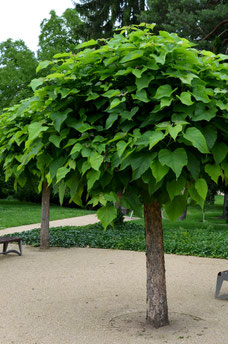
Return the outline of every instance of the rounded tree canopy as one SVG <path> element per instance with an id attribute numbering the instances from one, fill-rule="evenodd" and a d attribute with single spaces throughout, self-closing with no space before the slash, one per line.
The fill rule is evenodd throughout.
<path id="1" fill-rule="evenodd" d="M 228 111 L 227 94 L 228 66 L 225 55 L 216 55 L 207 51 L 197 51 L 190 42 L 173 34 L 162 31 L 157 36 L 152 33 L 153 25 L 141 25 L 122 29 L 109 40 L 91 40 L 77 46 L 78 54 L 70 53 L 55 55 L 52 61 L 44 61 L 39 64 L 37 71 L 50 66 L 53 72 L 45 78 L 34 79 L 31 83 L 34 93 L 33 97 L 10 109 L 3 115 L 0 128 L 1 138 L 0 145 L 6 171 L 16 171 L 16 179 L 24 178 L 24 171 L 30 170 L 41 182 L 46 180 L 58 189 L 62 200 L 66 186 L 70 189 L 72 200 L 80 205 L 82 192 L 86 190 L 89 202 L 94 205 L 101 204 L 98 214 L 104 226 L 109 225 L 116 215 L 114 203 L 120 200 L 124 207 L 132 209 L 138 214 L 143 202 L 149 202 L 155 199 L 164 205 L 170 219 L 175 220 L 183 211 L 189 196 L 203 207 L 207 192 L 207 180 L 211 179 L 217 182 L 219 178 L 228 181 Z"/>

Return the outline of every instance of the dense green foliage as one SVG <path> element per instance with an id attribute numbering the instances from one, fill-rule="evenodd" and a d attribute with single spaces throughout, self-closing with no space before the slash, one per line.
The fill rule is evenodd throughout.
<path id="1" fill-rule="evenodd" d="M 32 95 L 32 91 L 29 85 L 31 81 L 36 75 L 36 71 L 37 61 L 33 52 L 30 51 L 22 40 L 14 41 L 8 39 L 7 41 L 0 43 L 0 113 L 6 107 L 12 106 L 17 103 L 21 100 L 27 97 Z"/>
<path id="2" fill-rule="evenodd" d="M 41 22 L 40 29 L 38 56 L 39 61 L 43 60 L 50 59 L 57 53 L 74 52 L 76 44 L 79 42 L 79 28 L 82 23 L 78 17 L 77 12 L 73 9 L 67 9 L 61 16 L 57 16 L 57 15 L 53 9 L 50 13 L 50 19 L 45 19 Z"/>
<path id="3" fill-rule="evenodd" d="M 78 2 L 74 1 L 75 6 L 84 24 L 81 27 L 81 33 L 83 37 L 87 40 L 92 38 L 111 37 L 113 34 L 115 28 L 133 24 L 139 24 L 138 14 L 145 9 L 145 0 L 127 0 L 81 0 Z"/>
<path id="4" fill-rule="evenodd" d="M 227 155 L 228 151 L 227 136 L 228 131 L 227 74 L 228 67 L 224 55 L 215 55 L 206 51 L 199 52 L 186 40 L 163 31 L 157 36 L 152 33 L 150 28 L 123 28 L 121 32 L 105 42 L 92 40 L 78 45 L 78 54 L 57 54 L 54 60 L 41 62 L 38 71 L 48 66 L 52 68 L 53 73 L 44 78 L 34 79 L 31 84 L 35 92 L 33 97 L 9 109 L 2 118 L 0 129 L 0 151 L 7 177 L 13 175 L 22 186 L 32 176 L 40 181 L 40 188 L 45 180 L 55 185 L 58 189 L 62 201 L 67 186 L 70 190 L 72 201 L 80 205 L 83 189 L 93 198 L 89 202 L 94 205 L 101 204 L 98 215 L 103 225 L 107 226 L 116 216 L 117 211 L 113 203 L 118 201 L 117 192 L 122 194 L 121 205 L 139 215 L 142 202 L 150 202 L 157 199 L 164 206 L 168 215 L 173 221 L 184 211 L 189 196 L 203 207 L 207 192 L 207 180 L 211 179 L 217 183 L 220 176 L 226 183 L 228 176 L 228 168 Z"/>

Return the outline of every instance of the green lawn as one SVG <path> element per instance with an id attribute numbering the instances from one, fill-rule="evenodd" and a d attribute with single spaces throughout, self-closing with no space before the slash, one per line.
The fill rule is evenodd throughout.
<path id="1" fill-rule="evenodd" d="M 0 230 L 6 228 L 36 223 L 39 223 L 41 219 L 41 205 L 39 204 L 27 202 L 21 202 L 14 200 L 0 200 Z M 55 220 L 60 219 L 80 216 L 90 214 L 94 212 L 82 209 L 61 207 L 56 205 L 51 205 L 50 210 L 50 220 Z"/>
<path id="2" fill-rule="evenodd" d="M 212 257 L 228 259 L 228 224 L 223 220 L 216 218 L 222 215 L 222 197 L 217 197 L 215 206 L 211 206 L 207 207 L 205 218 L 205 222 L 202 222 L 202 213 L 198 206 L 189 206 L 187 219 L 183 221 L 177 221 L 173 224 L 167 219 L 163 219 L 164 235 L 164 249 L 166 253 L 186 255 L 192 255 L 204 257 Z M 97 224 L 78 227 L 63 227 L 50 229 L 50 242 L 51 246 L 68 247 L 83 247 L 106 248 L 139 251 L 145 251 L 145 238 L 143 220 L 128 222 L 114 228 L 110 226 L 105 231 L 99 223 Z M 39 246 L 39 229 L 20 233 L 24 243 L 30 245 Z"/>

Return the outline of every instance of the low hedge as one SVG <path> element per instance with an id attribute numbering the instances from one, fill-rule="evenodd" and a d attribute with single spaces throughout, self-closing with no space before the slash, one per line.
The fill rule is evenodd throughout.
<path id="1" fill-rule="evenodd" d="M 145 230 L 143 226 L 132 222 L 128 222 L 113 228 L 109 226 L 105 231 L 100 224 L 96 224 L 79 227 L 59 227 L 50 229 L 50 245 L 60 247 L 86 247 L 99 248 L 141 251 L 145 251 L 145 241 L 144 234 Z M 225 226 L 214 226 L 202 224 L 202 227 L 194 229 L 180 227 L 175 229 L 167 228 L 164 229 L 164 249 L 166 253 L 185 255 L 191 255 L 205 257 L 223 258 L 228 259 L 228 231 Z M 15 234 L 21 236 L 24 244 L 35 246 L 39 246 L 40 237 L 39 228 L 34 230 Z"/>

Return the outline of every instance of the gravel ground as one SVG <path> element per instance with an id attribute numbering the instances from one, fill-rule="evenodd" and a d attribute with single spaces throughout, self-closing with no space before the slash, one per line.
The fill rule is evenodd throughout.
<path id="1" fill-rule="evenodd" d="M 162 344 L 224 344 L 228 343 L 228 300 L 215 300 L 214 296 L 217 272 L 228 269 L 228 264 L 226 260 L 170 255 L 166 255 L 167 285 L 170 325 L 157 330 L 149 328 L 145 322 L 146 297 L 145 254 L 138 252 L 84 248 L 52 248 L 46 251 L 42 251 L 38 248 L 23 246 L 23 253 L 22 257 L 12 254 L 6 256 L 0 255 L 1 280 L 0 284 L 1 302 L 0 343 L 33 344 L 141 344 L 145 343 Z M 228 293 L 228 282 L 224 282 L 222 293 Z"/>

